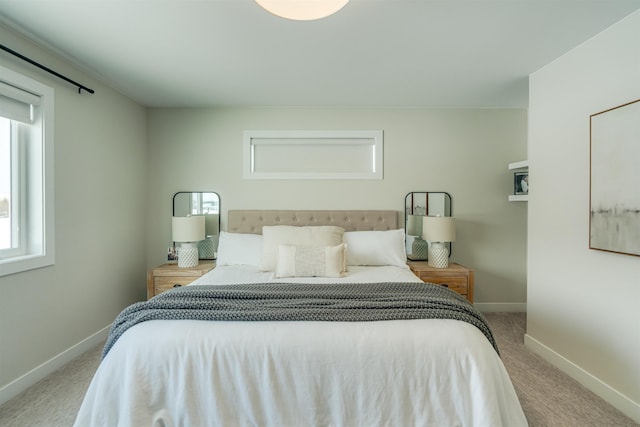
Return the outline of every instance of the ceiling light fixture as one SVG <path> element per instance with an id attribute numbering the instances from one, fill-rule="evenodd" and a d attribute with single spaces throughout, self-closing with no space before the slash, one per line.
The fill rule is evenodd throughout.
<path id="1" fill-rule="evenodd" d="M 280 17 L 292 20 L 300 20 L 305 21 L 321 19 L 331 15 L 343 8 L 347 4 L 349 0 L 255 0 L 260 6 L 269 12 Z"/>

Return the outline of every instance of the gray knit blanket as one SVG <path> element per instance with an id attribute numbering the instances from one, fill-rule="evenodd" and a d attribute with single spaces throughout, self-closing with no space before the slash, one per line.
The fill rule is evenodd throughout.
<path id="1" fill-rule="evenodd" d="M 179 320 L 183 319 L 217 321 L 329 321 L 352 322 L 415 319 L 453 319 L 467 322 L 477 327 L 486 337 L 498 353 L 497 345 L 484 316 L 463 297 L 444 287 L 426 283 L 395 282 L 391 283 L 371 283 L 307 284 L 273 283 L 208 286 L 189 286 L 173 289 L 158 295 L 147 301 L 136 303 L 123 310 L 116 318 L 112 326 L 102 354 L 103 359 L 117 340 L 127 329 L 141 322 L 152 320 Z"/>

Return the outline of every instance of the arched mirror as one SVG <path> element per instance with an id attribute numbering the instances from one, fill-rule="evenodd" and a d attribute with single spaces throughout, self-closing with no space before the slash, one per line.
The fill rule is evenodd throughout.
<path id="1" fill-rule="evenodd" d="M 173 197 L 173 216 L 179 217 L 183 217 L 195 215 L 203 215 L 205 218 L 205 232 L 206 238 L 198 243 L 199 259 L 216 259 L 219 236 L 220 224 L 220 198 L 218 194 L 214 192 L 176 192 Z"/>
<path id="2" fill-rule="evenodd" d="M 451 196 L 445 192 L 409 192 L 405 198 L 405 223 L 406 247 L 407 257 L 412 260 L 423 260 L 427 259 L 427 254 L 428 244 L 422 238 L 422 217 L 427 216 L 446 216 L 448 217 L 452 215 L 452 203 Z M 448 242 L 449 257 L 452 250 L 451 243 Z"/>

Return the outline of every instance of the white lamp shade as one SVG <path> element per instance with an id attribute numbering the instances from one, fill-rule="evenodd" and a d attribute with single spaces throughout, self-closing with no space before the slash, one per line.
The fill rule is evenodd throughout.
<path id="1" fill-rule="evenodd" d="M 423 239 L 432 242 L 454 242 L 456 237 L 455 228 L 455 222 L 453 217 L 431 216 L 425 216 L 423 219 Z"/>
<path id="2" fill-rule="evenodd" d="M 414 215 L 408 215 L 407 220 L 407 234 L 414 236 L 420 236 L 423 231 L 423 223 L 422 216 Z"/>
<path id="3" fill-rule="evenodd" d="M 172 217 L 172 237 L 174 242 L 196 242 L 205 239 L 205 219 L 203 215 L 194 215 L 196 216 L 178 217 Z"/>

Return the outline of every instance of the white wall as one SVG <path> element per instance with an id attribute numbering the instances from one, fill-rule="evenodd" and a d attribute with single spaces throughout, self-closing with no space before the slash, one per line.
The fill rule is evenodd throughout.
<path id="1" fill-rule="evenodd" d="M 529 145 L 530 176 L 534 188 L 529 196 L 528 247 L 528 304 L 527 345 L 566 371 L 640 423 L 640 417 L 640 280 L 640 258 L 588 249 L 589 225 L 589 158 L 590 154 L 589 115 L 640 98 L 640 11 L 635 13 L 532 75 L 530 80 Z M 636 185 L 621 191 L 639 191 Z M 629 162 L 637 165 L 640 160 L 629 158 Z"/>
<path id="2" fill-rule="evenodd" d="M 55 92 L 55 223 L 56 263 L 51 267 L 0 277 L 0 404 L 83 350 L 91 341 L 91 336 L 109 325 L 120 310 L 130 303 L 145 298 L 146 270 L 145 259 L 147 176 L 146 110 L 91 78 L 59 57 L 35 46 L 0 25 L 0 40 L 7 46 L 50 67 L 96 90 L 95 94 L 78 94 L 75 87 L 20 60 L 3 52 L 0 56 L 0 65 L 26 75 L 54 88 Z"/>
<path id="3" fill-rule="evenodd" d="M 483 309 L 524 309 L 526 290 L 526 203 L 508 203 L 507 196 L 512 190 L 512 174 L 506 169 L 509 162 L 525 159 L 526 151 L 526 112 L 521 110 L 344 109 L 325 108 L 223 108 L 219 109 L 153 109 L 149 114 L 150 150 L 150 206 L 157 214 L 150 217 L 147 264 L 149 268 L 164 262 L 170 241 L 171 196 L 178 190 L 219 192 L 223 213 L 222 229 L 226 229 L 226 210 L 232 209 L 392 209 L 402 213 L 405 195 L 411 191 L 446 191 L 452 195 L 454 216 L 457 220 L 457 240 L 454 244 L 453 259 L 475 270 L 476 283 L 475 300 Z M 376 181 L 258 181 L 242 179 L 242 130 L 384 130 L 384 179 Z"/>

